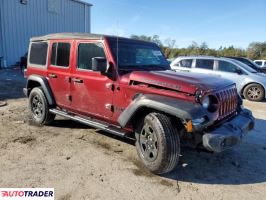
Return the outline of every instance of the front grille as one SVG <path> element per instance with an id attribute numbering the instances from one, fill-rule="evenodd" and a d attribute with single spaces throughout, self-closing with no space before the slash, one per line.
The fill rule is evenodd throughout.
<path id="1" fill-rule="evenodd" d="M 231 115 L 236 112 L 238 101 L 238 96 L 237 91 L 235 86 L 234 86 L 227 88 L 220 91 L 216 93 L 217 99 L 218 97 L 219 105 L 219 115 L 218 120 L 221 120 Z"/>

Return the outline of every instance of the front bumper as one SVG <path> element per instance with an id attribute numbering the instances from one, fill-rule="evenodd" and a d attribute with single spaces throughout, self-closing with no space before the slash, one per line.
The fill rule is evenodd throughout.
<path id="1" fill-rule="evenodd" d="M 242 141 L 243 135 L 244 137 L 247 133 L 247 132 L 253 129 L 255 124 L 255 120 L 252 114 L 249 110 L 244 109 L 235 117 L 214 130 L 209 132 L 205 131 L 203 136 L 202 138 L 203 142 L 203 146 L 208 150 L 216 152 L 221 152 L 234 146 L 238 144 Z"/>

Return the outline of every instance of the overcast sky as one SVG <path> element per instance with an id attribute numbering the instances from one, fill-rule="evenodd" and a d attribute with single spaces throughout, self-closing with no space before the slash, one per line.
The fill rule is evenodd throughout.
<path id="1" fill-rule="evenodd" d="M 116 34 L 123 36 L 129 36 L 133 34 L 141 35 L 142 34 L 151 36 L 154 35 L 159 35 L 162 41 L 168 38 L 174 38 L 178 47 L 185 47 L 189 45 L 194 41 L 200 43 L 205 41 L 210 47 L 215 48 L 232 45 L 239 47 L 246 48 L 251 41 L 266 41 L 266 0 L 175 0 L 108 0 L 85 0 L 93 4 L 92 11 L 92 23 L 91 27 L 93 33 Z"/>

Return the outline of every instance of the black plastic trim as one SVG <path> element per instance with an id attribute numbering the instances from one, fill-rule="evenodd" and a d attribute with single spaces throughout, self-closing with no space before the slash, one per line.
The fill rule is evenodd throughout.
<path id="1" fill-rule="evenodd" d="M 175 98 L 156 95 L 150 94 L 139 94 L 130 104 L 121 114 L 118 119 L 118 124 L 119 122 L 120 126 L 125 127 L 134 115 L 138 111 L 143 108 L 148 108 L 155 109 L 162 112 L 175 116 L 178 118 L 183 119 L 195 119 L 211 115 L 199 104 L 181 100 Z"/>
<path id="2" fill-rule="evenodd" d="M 122 137 L 127 137 L 125 132 L 121 129 L 110 125 L 111 124 L 107 124 L 104 122 L 102 122 L 98 120 L 97 121 L 91 118 L 85 118 L 74 114 L 70 114 L 61 110 L 55 109 L 51 109 L 48 111 L 54 114 L 59 115 L 66 118 L 82 123 L 86 125 L 88 125 L 95 128 L 103 130 L 115 135 Z"/>
<path id="3" fill-rule="evenodd" d="M 242 139 L 248 132 L 249 131 L 253 129 L 255 125 L 255 120 L 253 116 L 252 115 L 251 111 L 244 109 L 236 116 L 219 127 L 211 131 L 204 131 L 204 134 L 202 138 L 203 145 L 207 150 L 215 152 L 221 152 L 234 146 L 238 144 L 242 141 Z"/>
<path id="4" fill-rule="evenodd" d="M 27 95 L 28 97 L 30 92 L 29 87 L 30 89 L 29 84 L 29 82 L 32 81 L 36 82 L 40 84 L 45 95 L 48 101 L 49 105 L 55 105 L 55 101 L 51 88 L 50 88 L 48 80 L 44 77 L 37 75 L 30 75 L 27 80 L 27 84 L 26 87 L 27 91 Z"/>

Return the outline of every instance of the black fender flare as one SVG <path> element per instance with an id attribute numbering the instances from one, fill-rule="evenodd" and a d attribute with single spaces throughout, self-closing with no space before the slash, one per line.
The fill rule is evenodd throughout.
<path id="1" fill-rule="evenodd" d="M 37 75 L 30 75 L 27 80 L 26 86 L 27 92 L 27 96 L 29 96 L 30 90 L 29 91 L 30 87 L 29 84 L 31 81 L 39 83 L 46 97 L 49 104 L 50 105 L 55 105 L 55 100 L 51 89 L 48 81 L 45 77 Z"/>
<path id="2" fill-rule="evenodd" d="M 170 97 L 163 96 L 150 94 L 139 94 L 120 115 L 118 119 L 118 123 L 119 123 L 121 127 L 125 127 L 134 115 L 138 111 L 143 108 L 148 108 L 157 110 L 184 120 L 191 119 L 196 119 L 200 118 L 204 116 L 208 116 L 208 112 L 203 108 L 201 104 L 186 101 Z"/>

